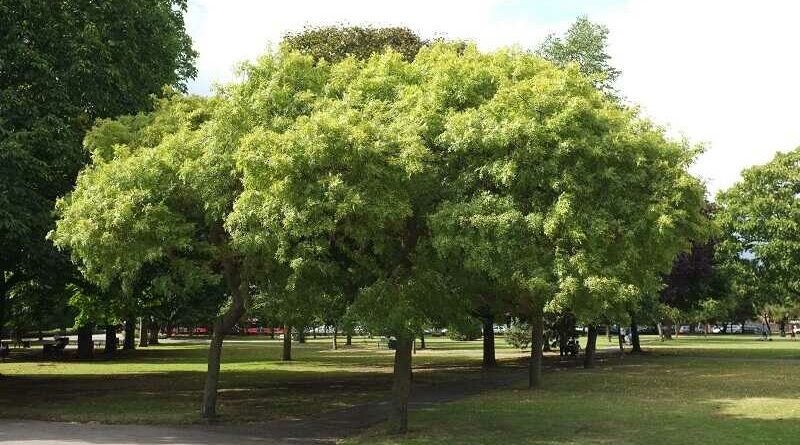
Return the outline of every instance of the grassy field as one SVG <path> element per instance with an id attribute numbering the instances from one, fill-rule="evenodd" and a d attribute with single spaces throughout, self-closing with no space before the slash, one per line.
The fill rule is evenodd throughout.
<path id="1" fill-rule="evenodd" d="M 800 343 L 784 339 L 767 342 L 744 336 L 724 337 L 686 337 L 663 343 L 652 337 L 645 338 L 642 344 L 652 352 L 643 356 L 629 356 L 622 360 L 611 360 L 592 370 L 566 369 L 545 373 L 545 388 L 533 391 L 520 387 L 496 391 L 413 413 L 410 420 L 411 433 L 404 438 L 382 436 L 380 427 L 346 443 L 351 444 L 473 444 L 496 443 L 501 438 L 502 444 L 643 444 L 707 443 L 712 444 L 800 444 Z"/>
<path id="2" fill-rule="evenodd" d="M 59 361 L 41 360 L 38 355 L 0 362 L 0 417 L 72 421 L 99 421 L 109 423 L 191 423 L 199 421 L 198 410 L 206 370 L 207 344 L 171 344 L 121 352 L 114 360 L 98 359 L 82 362 L 67 358 Z M 281 342 L 277 340 L 230 339 L 225 341 L 220 386 L 219 412 L 224 422 L 252 422 L 282 418 L 296 418 L 385 397 L 391 385 L 391 370 L 393 351 L 377 348 L 377 341 L 356 337 L 353 346 L 332 351 L 328 339 L 309 340 L 306 344 L 293 344 L 293 362 L 280 362 Z M 415 356 L 416 381 L 421 382 L 462 378 L 480 368 L 481 342 L 455 342 L 435 337 L 428 340 L 428 349 L 419 351 Z M 513 360 L 521 355 L 498 340 L 498 359 Z"/>
<path id="3" fill-rule="evenodd" d="M 682 337 L 665 343 L 653 337 L 642 337 L 648 354 L 607 359 L 590 371 L 568 366 L 545 372 L 545 387 L 532 392 L 519 385 L 412 412 L 410 435 L 401 438 L 385 436 L 380 426 L 348 441 L 352 444 L 386 444 L 495 443 L 501 438 L 504 444 L 671 444 L 685 442 L 739 444 L 768 443 L 798 443 L 800 436 L 800 342 L 777 338 L 770 342 L 757 341 L 753 336 Z M 205 368 L 206 344 L 167 344 L 124 354 L 115 359 L 44 361 L 34 357 L 14 359 L 0 364 L 0 417 L 119 423 L 196 423 Z M 293 347 L 295 362 L 280 362 L 280 342 L 231 339 L 224 346 L 220 406 L 223 422 L 252 422 L 280 418 L 297 418 L 386 397 L 391 381 L 392 351 L 377 348 L 375 342 L 357 338 L 353 347 L 332 351 L 326 338 Z M 481 343 L 430 339 L 427 349 L 414 355 L 416 383 L 468 378 L 480 367 Z M 526 354 L 508 348 L 503 340 L 498 338 L 498 356 L 504 364 L 518 363 Z M 613 347 L 601 336 L 599 348 Z"/>

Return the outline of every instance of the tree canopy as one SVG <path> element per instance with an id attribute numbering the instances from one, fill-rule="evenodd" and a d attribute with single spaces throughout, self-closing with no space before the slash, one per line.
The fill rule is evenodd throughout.
<path id="1" fill-rule="evenodd" d="M 309 27 L 299 32 L 290 32 L 283 36 L 282 44 L 288 48 L 313 57 L 315 61 L 323 59 L 329 63 L 335 63 L 350 57 L 362 60 L 390 48 L 399 53 L 407 60 L 412 60 L 418 52 L 427 42 L 422 39 L 413 31 L 404 27 L 373 27 L 351 26 L 321 26 L 319 27 Z"/>
<path id="2" fill-rule="evenodd" d="M 224 88 L 212 99 L 177 96 L 159 101 L 156 112 L 102 121 L 86 139 L 94 162 L 80 174 L 76 189 L 58 203 L 59 221 L 51 239 L 70 252 L 86 277 L 104 288 L 118 285 L 126 296 L 137 285 L 164 297 L 195 292 L 221 284 L 227 301 L 215 323 L 203 413 L 213 415 L 223 333 L 243 315 L 251 296 L 258 293 L 262 307 L 283 306 L 282 314 L 324 312 L 343 295 L 354 295 L 347 315 L 372 332 L 397 337 L 392 428 L 406 430 L 412 338 L 426 326 L 462 318 L 473 308 L 473 291 L 491 282 L 513 298 L 516 312 L 534 321 L 534 359 L 541 360 L 543 310 L 568 307 L 586 320 L 621 309 L 643 292 L 655 290 L 675 255 L 702 231 L 703 187 L 685 171 L 696 152 L 685 144 L 667 139 L 662 130 L 610 100 L 573 66 L 563 69 L 528 53 L 511 50 L 483 53 L 472 46 L 439 43 L 421 49 L 411 61 L 392 48 L 362 60 L 351 55 L 334 64 L 285 47 L 244 67 L 245 81 Z M 478 274 L 475 280 L 464 279 L 464 273 Z"/>
<path id="3" fill-rule="evenodd" d="M 194 59 L 196 55 L 184 27 L 185 0 L 160 0 L 104 2 L 65 1 L 49 2 L 23 0 L 19 1 L 0 1 L 0 248 L 4 253 L 0 259 L 0 300 L 4 300 L 13 286 L 23 280 L 34 280 L 44 287 L 48 281 L 61 288 L 69 281 L 70 267 L 44 238 L 53 223 L 52 210 L 55 199 L 72 188 L 77 173 L 87 160 L 81 144 L 84 134 L 96 119 L 152 108 L 151 95 L 160 93 L 165 85 L 184 91 L 186 80 L 195 76 Z"/>
<path id="4" fill-rule="evenodd" d="M 770 163 L 745 169 L 741 180 L 729 189 L 719 193 L 717 197 L 719 208 L 716 219 L 726 236 L 720 242 L 717 255 L 732 277 L 735 290 L 741 297 L 751 297 L 758 306 L 774 303 L 790 305 L 797 301 L 800 294 L 800 245 L 798 241 L 800 218 L 800 148 L 787 153 L 778 153 Z"/>

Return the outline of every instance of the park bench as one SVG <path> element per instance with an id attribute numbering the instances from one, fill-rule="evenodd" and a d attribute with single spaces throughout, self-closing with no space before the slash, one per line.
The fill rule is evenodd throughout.
<path id="1" fill-rule="evenodd" d="M 24 348 L 26 349 L 31 348 L 31 340 L 26 340 L 18 339 L 13 341 L 7 341 L 3 342 L 7 348 L 9 345 L 13 345 L 14 349 Z"/>
<path id="2" fill-rule="evenodd" d="M 62 356 L 66 346 L 69 344 L 69 339 L 66 337 L 61 337 L 52 342 L 43 343 L 43 355 L 47 358 L 57 358 Z"/>

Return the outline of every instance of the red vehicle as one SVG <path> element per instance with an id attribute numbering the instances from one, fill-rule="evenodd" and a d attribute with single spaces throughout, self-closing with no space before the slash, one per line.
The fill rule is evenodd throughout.
<path id="1" fill-rule="evenodd" d="M 244 335 L 268 335 L 272 334 L 279 335 L 283 333 L 283 328 L 264 327 L 258 322 L 260 321 L 254 319 L 246 322 L 241 326 L 240 333 Z"/>

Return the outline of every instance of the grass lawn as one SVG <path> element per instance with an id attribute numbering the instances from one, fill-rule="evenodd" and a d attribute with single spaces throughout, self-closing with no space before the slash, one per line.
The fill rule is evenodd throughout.
<path id="1" fill-rule="evenodd" d="M 667 444 L 684 443 L 725 444 L 800 444 L 800 342 L 777 338 L 771 342 L 756 341 L 752 336 L 686 337 L 663 343 L 652 337 L 643 338 L 643 346 L 653 352 L 644 356 L 629 356 L 622 360 L 612 360 L 592 370 L 568 369 L 545 373 L 544 388 L 534 391 L 519 387 L 489 392 L 478 396 L 412 413 L 410 420 L 411 433 L 403 438 L 384 436 L 379 427 L 345 443 L 352 444 L 437 444 L 448 443 L 471 444 L 499 443 L 508 444 Z"/>
<path id="2" fill-rule="evenodd" d="M 69 421 L 98 421 L 108 423 L 146 423 L 175 424 L 199 422 L 198 412 L 206 370 L 207 344 L 169 344 L 123 352 L 113 360 L 103 359 L 101 353 L 96 360 L 82 362 L 69 358 L 57 361 L 43 360 L 37 355 L 27 358 L 18 358 L 0 363 L 0 417 Z M 306 344 L 293 344 L 293 362 L 280 362 L 281 340 L 254 341 L 250 338 L 230 338 L 224 344 L 218 411 L 224 422 L 252 422 L 282 418 L 295 418 L 386 397 L 390 388 L 393 351 L 377 348 L 377 340 L 354 338 L 354 346 L 332 351 L 329 339 L 308 340 Z M 480 367 L 481 342 L 454 342 L 440 338 L 428 339 L 428 349 L 418 351 L 414 358 L 417 382 L 462 378 Z M 509 360 L 519 357 L 521 353 L 508 348 L 503 340 L 498 340 L 498 359 Z"/>
<path id="3" fill-rule="evenodd" d="M 438 444 L 445 443 L 562 444 L 672 444 L 684 442 L 738 444 L 769 443 L 800 443 L 800 342 L 777 338 L 770 342 L 756 341 L 754 336 L 683 336 L 674 341 L 660 342 L 654 337 L 643 337 L 642 342 L 649 354 L 606 361 L 591 371 L 570 367 L 545 372 L 545 388 L 531 392 L 519 385 L 412 412 L 410 434 L 401 438 L 384 435 L 380 426 L 348 440 L 348 444 Z M 121 354 L 117 359 L 80 362 L 70 358 L 58 361 L 16 357 L 0 364 L 0 417 L 116 423 L 196 423 L 206 364 L 207 345 L 172 343 Z M 219 410 L 225 422 L 254 422 L 272 419 L 304 417 L 387 396 L 391 383 L 392 351 L 377 348 L 375 340 L 355 339 L 353 347 L 332 351 L 328 339 L 310 340 L 306 345 L 293 344 L 294 362 L 280 362 L 280 342 L 232 338 L 224 346 Z M 481 342 L 454 342 L 439 338 L 428 340 L 428 349 L 415 354 L 415 383 L 467 378 L 480 367 Z M 528 354 L 510 349 L 501 338 L 497 341 L 500 363 L 516 362 Z M 601 350 L 616 345 L 602 337 L 598 339 Z"/>

